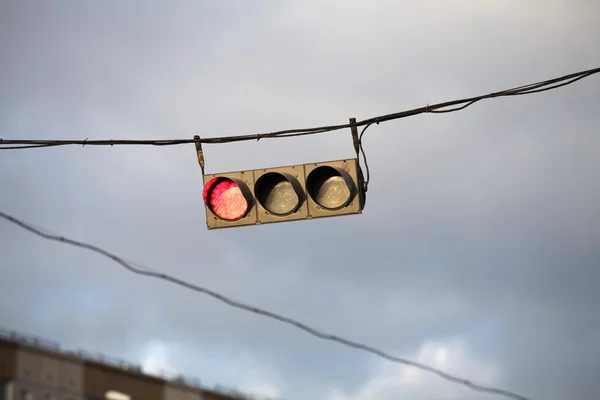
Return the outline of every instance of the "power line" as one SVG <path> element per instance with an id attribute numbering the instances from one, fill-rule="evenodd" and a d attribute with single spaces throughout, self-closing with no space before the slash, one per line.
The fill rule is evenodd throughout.
<path id="1" fill-rule="evenodd" d="M 364 351 L 393 362 L 417 368 L 421 370 L 435 374 L 450 382 L 463 385 L 473 390 L 502 396 L 516 400 L 530 400 L 523 396 L 507 390 L 480 385 L 463 378 L 455 376 L 425 364 L 391 355 L 374 347 L 320 331 L 294 319 L 242 303 L 211 290 L 171 276 L 144 268 L 135 267 L 130 263 L 112 253 L 93 245 L 66 238 L 61 236 L 45 232 L 10 215 L 0 212 L 0 217 L 38 236 L 51 241 L 56 241 L 95 252 L 111 259 L 132 273 L 167 281 L 194 291 L 199 292 L 214 298 L 232 307 L 257 314 L 292 326 L 318 338 L 335 342 L 356 349 Z"/>
<path id="2" fill-rule="evenodd" d="M 16 140 L 0 139 L 0 150 L 28 149 L 42 147 L 50 147 L 68 145 L 98 146 L 134 145 L 169 146 L 199 142 L 209 144 L 217 144 L 282 137 L 290 137 L 312 135 L 350 128 L 352 124 L 339 124 L 312 128 L 292 129 L 263 133 L 218 137 L 194 139 L 135 140 L 87 140 Z M 478 96 L 445 102 L 395 113 L 370 118 L 357 122 L 355 126 L 365 126 L 375 123 L 380 123 L 426 113 L 439 114 L 460 111 L 481 100 L 502 97 L 514 96 L 538 93 L 559 88 L 576 82 L 582 79 L 600 72 L 600 67 L 566 75 L 561 77 Z"/>

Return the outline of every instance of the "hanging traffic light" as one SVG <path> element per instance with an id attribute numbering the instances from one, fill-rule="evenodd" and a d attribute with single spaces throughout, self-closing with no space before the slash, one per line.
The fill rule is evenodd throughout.
<path id="1" fill-rule="evenodd" d="M 350 125 L 357 158 L 314 163 L 213 174 L 204 174 L 204 156 L 199 136 L 194 136 L 198 160 L 202 171 L 204 185 L 203 192 L 208 229 L 233 227 L 356 214 L 361 214 L 365 203 L 366 186 L 358 160 L 360 141 L 357 132 L 355 119 L 351 118 Z"/>
<path id="2" fill-rule="evenodd" d="M 205 204 L 208 229 L 261 224 L 354 214 L 362 213 L 364 202 L 363 178 L 356 158 L 340 160 L 280 167 L 204 175 L 203 199 Z"/>

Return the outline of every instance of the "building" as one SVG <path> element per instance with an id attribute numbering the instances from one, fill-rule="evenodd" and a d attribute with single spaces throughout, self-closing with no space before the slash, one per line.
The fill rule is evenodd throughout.
<path id="1" fill-rule="evenodd" d="M 250 400 L 249 397 L 231 392 L 227 393 L 201 387 L 197 382 L 181 377 L 173 380 L 144 373 L 139 366 L 128 364 L 119 360 L 114 360 L 101 356 L 93 356 L 82 351 L 74 352 L 62 351 L 56 342 L 8 331 L 0 330 L 0 400 L 102 400 L 106 399 L 123 400 L 224 400 L 241 399 Z"/>

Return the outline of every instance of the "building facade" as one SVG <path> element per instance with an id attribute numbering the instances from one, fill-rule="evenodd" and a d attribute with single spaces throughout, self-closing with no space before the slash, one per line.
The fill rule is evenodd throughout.
<path id="1" fill-rule="evenodd" d="M 0 331 L 0 400 L 180 400 L 226 400 L 241 399 L 250 400 L 249 397 L 224 393 L 202 387 L 182 378 L 171 380 L 146 374 L 138 367 L 116 360 L 110 360 L 104 357 L 91 356 L 82 352 L 62 352 L 58 343 L 12 332 Z"/>

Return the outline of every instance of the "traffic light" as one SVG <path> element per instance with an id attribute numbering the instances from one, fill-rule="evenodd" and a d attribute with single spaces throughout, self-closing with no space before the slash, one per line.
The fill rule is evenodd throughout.
<path id="1" fill-rule="evenodd" d="M 362 213 L 365 201 L 364 179 L 356 158 L 316 163 L 204 175 L 203 197 L 205 204 L 208 229 L 242 226 L 337 216 Z"/>

